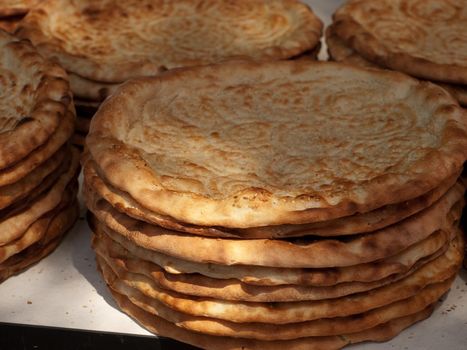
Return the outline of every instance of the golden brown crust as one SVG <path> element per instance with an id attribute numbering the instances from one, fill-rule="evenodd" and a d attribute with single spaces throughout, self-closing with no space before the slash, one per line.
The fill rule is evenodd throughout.
<path id="1" fill-rule="evenodd" d="M 72 204 L 65 208 L 53 218 L 48 226 L 46 231 L 40 240 L 19 253 L 12 256 L 8 259 L 0 264 L 0 283 L 13 275 L 21 272 L 32 265 L 36 263 L 49 254 L 58 246 L 66 232 L 71 228 L 76 221 L 79 215 L 79 206 L 76 200 Z"/>
<path id="2" fill-rule="evenodd" d="M 0 32 L 1 60 L 2 78 L 0 83 L 4 92 L 0 97 L 1 102 L 0 135 L 0 169 L 4 169 L 16 163 L 47 141 L 56 130 L 61 121 L 64 117 L 71 102 L 71 93 L 66 74 L 58 65 L 48 62 L 41 57 L 28 41 L 20 41 L 4 32 Z"/>
<path id="3" fill-rule="evenodd" d="M 335 61 L 358 66 L 370 68 L 383 68 L 367 60 L 347 45 L 345 41 L 338 36 L 335 32 L 332 24 L 326 28 L 326 42 L 330 59 Z M 467 88 L 465 85 L 451 84 L 439 82 L 435 83 L 441 86 L 445 89 L 459 102 L 461 106 L 467 106 Z"/>
<path id="4" fill-rule="evenodd" d="M 405 202 L 386 206 L 364 213 L 316 223 L 297 225 L 281 225 L 240 229 L 232 229 L 220 227 L 198 226 L 190 225 L 153 212 L 141 206 L 127 194 L 112 187 L 97 175 L 94 162 L 89 158 L 83 165 L 84 187 L 88 187 L 112 205 L 115 209 L 136 219 L 181 232 L 186 232 L 204 236 L 219 237 L 236 237 L 244 239 L 263 238 L 275 238 L 298 237 L 312 234 L 318 236 L 338 236 L 354 234 L 360 234 L 377 230 L 402 220 L 428 207 L 436 201 L 452 187 L 457 180 L 459 173 L 457 173 L 438 187 L 421 196 Z"/>
<path id="5" fill-rule="evenodd" d="M 386 341 L 394 337 L 404 329 L 417 322 L 430 316 L 432 309 L 430 307 L 419 313 L 399 319 L 394 320 L 366 331 L 356 333 L 330 337 L 310 337 L 287 341 L 261 341 L 249 339 L 210 336 L 188 331 L 174 325 L 155 315 L 145 311 L 131 302 L 128 298 L 123 295 L 116 292 L 111 289 L 111 292 L 119 307 L 146 328 L 157 335 L 170 337 L 208 350 L 215 350 L 219 349 L 234 350 L 264 349 L 277 350 L 287 349 L 294 350 L 320 350 L 324 349 L 335 350 L 340 349 L 348 345 L 366 341 Z"/>
<path id="6" fill-rule="evenodd" d="M 66 148 L 65 144 L 71 136 L 74 130 L 75 116 L 69 111 L 58 127 L 55 133 L 48 139 L 46 143 L 32 152 L 18 163 L 8 168 L 0 170 L 0 186 L 4 186 L 12 184 L 18 181 L 39 166 L 62 148 Z"/>
<path id="7" fill-rule="evenodd" d="M 62 213 L 67 207 L 69 213 L 72 208 L 72 203 L 76 202 L 76 198 L 77 190 L 76 186 L 69 186 L 64 192 L 60 201 L 57 206 L 39 218 L 30 225 L 22 235 L 15 240 L 1 246 L 0 247 L 0 265 L 9 258 L 14 255 L 19 253 L 38 242 L 44 239 L 48 228 L 54 218 Z M 63 220 L 67 219 L 70 215 L 63 213 Z"/>
<path id="8" fill-rule="evenodd" d="M 106 82 L 121 82 L 132 77 L 158 74 L 166 69 L 183 66 L 192 66 L 222 61 L 234 57 L 249 57 L 255 59 L 283 59 L 295 56 L 316 46 L 321 36 L 322 23 L 306 5 L 294 0 L 245 0 L 232 2 L 206 1 L 159 1 L 156 6 L 151 0 L 116 1 L 110 0 L 97 2 L 90 0 L 63 1 L 59 0 L 44 0 L 40 6 L 29 12 L 18 30 L 18 35 L 29 38 L 45 56 L 56 58 L 66 70 L 91 80 Z"/>
<path id="9" fill-rule="evenodd" d="M 45 214 L 57 207 L 61 201 L 63 193 L 68 186 L 76 178 L 79 171 L 79 154 L 74 148 L 71 153 L 72 159 L 68 168 L 65 173 L 61 175 L 54 185 L 46 192 L 22 211 L 11 216 L 1 219 L 0 224 L 0 245 L 5 245 L 19 238 L 27 229 L 32 223 Z"/>
<path id="10" fill-rule="evenodd" d="M 127 251 L 103 234 L 96 234 L 93 238 L 93 247 L 97 254 L 104 258 L 106 262 L 120 278 L 134 280 L 142 286 L 155 284 L 156 288 L 161 288 L 187 295 L 226 300 L 233 300 L 253 302 L 279 302 L 313 300 L 337 298 L 377 288 L 394 282 L 403 278 L 444 253 L 448 247 L 450 240 L 457 234 L 444 231 L 439 231 L 427 238 L 422 247 L 414 249 L 427 250 L 422 253 L 423 258 L 411 257 L 415 262 L 403 272 L 369 282 L 363 282 L 351 281 L 329 286 L 316 286 L 294 285 L 266 286 L 251 285 L 232 278 L 224 278 L 220 279 L 207 277 L 200 274 L 171 274 L 166 272 L 157 264 L 141 259 Z M 393 265 L 397 264 L 398 258 L 393 258 Z M 360 264 L 359 267 L 365 269 L 365 264 Z M 428 248 L 434 249 L 432 255 Z M 390 258 L 387 265 L 391 264 Z M 399 264 L 403 265 L 404 261 Z"/>
<path id="11" fill-rule="evenodd" d="M 189 261 L 227 265 L 249 265 L 302 268 L 323 268 L 355 265 L 389 257 L 424 239 L 437 230 L 451 226 L 454 221 L 459 219 L 462 209 L 459 202 L 463 196 L 464 189 L 461 185 L 455 187 L 432 206 L 417 214 L 399 223 L 374 232 L 344 241 L 335 239 L 315 240 L 311 237 L 285 241 L 279 240 L 241 240 L 222 238 L 200 237 L 169 230 L 132 219 L 126 215 L 118 212 L 102 199 L 87 191 L 84 193 L 87 206 L 100 222 L 105 224 L 102 228 L 107 232 L 114 232 L 123 236 L 140 246 Z M 403 232 L 410 232 L 410 234 L 400 234 Z"/>
<path id="12" fill-rule="evenodd" d="M 207 264 L 191 262 L 139 247 L 119 234 L 110 232 L 104 233 L 100 226 L 93 222 L 94 218 L 87 218 L 98 239 L 93 240 L 109 248 L 112 256 L 124 258 L 138 257 L 138 258 L 161 266 L 166 273 L 176 276 L 187 274 L 194 274 L 222 280 L 229 279 L 234 279 L 248 285 L 267 286 L 295 285 L 312 286 L 331 286 L 342 283 L 351 282 L 373 282 L 397 274 L 404 274 L 416 265 L 421 265 L 445 252 L 447 247 L 439 247 L 439 238 L 443 239 L 444 234 L 439 232 L 432 235 L 423 241 L 396 255 L 380 261 L 346 267 L 321 269 L 289 268 L 275 268 L 244 265 L 228 266 L 216 264 Z"/>
<path id="13" fill-rule="evenodd" d="M 0 187 L 0 210 L 2 210 L 9 206 L 18 203 L 26 197 L 30 195 L 33 190 L 36 193 L 48 188 L 53 185 L 59 175 L 65 171 L 68 164 L 66 164 L 65 157 L 70 158 L 70 153 L 63 149 L 57 151 L 54 155 L 23 178 L 13 184 Z"/>
<path id="14" fill-rule="evenodd" d="M 141 205 L 152 211 L 191 224 L 242 228 L 259 226 L 316 222 L 373 210 L 382 206 L 415 198 L 436 187 L 459 169 L 467 157 L 467 129 L 465 113 L 445 91 L 431 84 L 417 81 L 399 73 L 361 69 L 334 63 L 296 61 L 264 63 L 239 62 L 173 71 L 156 78 L 139 79 L 125 84 L 101 106 L 94 120 L 87 142 L 92 158 L 97 162 L 99 175 L 115 187 L 126 192 Z M 343 111 L 350 114 L 345 118 L 340 118 Z"/>
<path id="15" fill-rule="evenodd" d="M 467 37 L 465 29 L 467 18 L 465 11 L 465 2 L 461 0 L 386 0 L 382 1 L 362 0 L 351 0 L 337 10 L 333 17 L 335 31 L 341 38 L 366 59 L 379 65 L 407 73 L 424 79 L 463 84 L 467 84 Z"/>
<path id="16" fill-rule="evenodd" d="M 463 256 L 463 241 L 459 234 L 445 254 L 423 266 L 405 278 L 385 286 L 370 291 L 341 298 L 312 301 L 285 302 L 275 303 L 262 303 L 230 301 L 208 298 L 196 298 L 162 289 L 145 289 L 146 295 L 163 303 L 167 306 L 179 312 L 195 316 L 210 317 L 240 323 L 257 322 L 273 324 L 286 324 L 316 320 L 324 318 L 344 317 L 357 314 L 406 299 L 417 294 L 427 286 L 433 284 L 448 281 L 452 282 L 461 264 Z"/>
<path id="17" fill-rule="evenodd" d="M 424 288 L 419 294 L 407 299 L 360 314 L 344 317 L 317 320 L 299 323 L 285 324 L 278 326 L 274 324 L 256 323 L 236 323 L 207 317 L 193 316 L 178 312 L 145 295 L 144 289 L 138 281 L 122 278 L 106 266 L 105 260 L 98 256 L 99 265 L 107 284 L 111 289 L 128 297 L 132 302 L 150 313 L 160 317 L 182 328 L 192 331 L 215 336 L 223 336 L 271 341 L 276 340 L 289 340 L 306 337 L 329 336 L 359 332 L 390 321 L 397 318 L 413 314 L 421 311 L 438 300 L 451 286 L 452 280 L 447 281 Z"/>

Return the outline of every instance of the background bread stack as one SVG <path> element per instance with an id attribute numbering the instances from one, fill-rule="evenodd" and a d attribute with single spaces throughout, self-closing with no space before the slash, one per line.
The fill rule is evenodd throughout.
<path id="1" fill-rule="evenodd" d="M 443 89 L 393 72 L 371 71 L 329 63 L 296 62 L 256 63 L 239 62 L 170 72 L 159 77 L 136 80 L 126 84 L 100 107 L 87 140 L 88 152 L 84 167 L 84 191 L 94 235 L 93 244 L 102 274 L 120 307 L 153 332 L 208 349 L 336 349 L 355 342 L 389 339 L 411 324 L 429 316 L 435 303 L 449 288 L 463 257 L 463 241 L 458 226 L 465 188 L 456 182 L 467 155 L 465 113 Z"/>
<path id="2" fill-rule="evenodd" d="M 74 137 L 74 144 L 83 145 L 89 126 L 91 118 L 102 101 L 115 90 L 117 86 L 128 79 L 143 76 L 152 76 L 173 68 L 207 64 L 237 57 L 246 57 L 259 60 L 268 59 L 286 59 L 306 54 L 311 56 L 317 54 L 322 30 L 322 23 L 307 6 L 296 1 L 264 0 L 226 2 L 212 1 L 164 1 L 155 3 L 149 0 L 122 1 L 108 0 L 103 1 L 81 0 L 66 1 L 58 0 L 45 0 L 23 20 L 17 34 L 21 37 L 30 39 L 42 54 L 58 61 L 68 72 L 77 110 L 77 131 Z"/>
<path id="3" fill-rule="evenodd" d="M 73 132 L 75 115 L 72 103 L 72 98 L 66 74 L 60 67 L 43 59 L 28 42 L 19 40 L 1 31 L 0 36 L 1 93 L 0 143 L 0 281 L 22 270 L 51 252 L 59 243 L 63 235 L 74 223 L 78 215 L 77 192 L 77 183 L 76 179 L 79 166 L 78 154 L 67 144 Z"/>
<path id="4" fill-rule="evenodd" d="M 333 17 L 334 23 L 327 28 L 326 35 L 329 55 L 333 60 L 368 67 L 395 69 L 418 78 L 433 81 L 449 91 L 463 107 L 467 106 L 467 13 L 465 9 L 467 5 L 466 0 L 437 0 L 433 1 L 413 0 L 377 0 L 350 0 L 337 10 Z"/>
<path id="5" fill-rule="evenodd" d="M 376 1 L 362 0 L 354 0 L 346 3 L 335 12 L 333 18 L 334 23 L 326 29 L 326 41 L 330 58 L 336 61 L 364 67 L 394 69 L 437 84 L 447 90 L 463 107 L 467 107 L 467 24 L 467 2 L 463 0 L 437 0 L 433 1 L 411 0 L 399 0 L 395 1 L 383 0 Z M 463 181 L 465 186 L 467 177 L 466 170 L 464 170 Z"/>

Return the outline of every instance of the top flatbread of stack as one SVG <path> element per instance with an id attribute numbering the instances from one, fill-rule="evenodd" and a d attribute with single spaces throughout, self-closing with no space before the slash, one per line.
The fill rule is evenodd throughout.
<path id="1" fill-rule="evenodd" d="M 204 64 L 241 56 L 257 59 L 283 59 L 299 55 L 316 47 L 320 39 L 322 28 L 321 22 L 307 6 L 295 0 L 245 0 L 232 2 L 214 1 L 161 1 L 156 4 L 149 0 L 116 1 L 112 0 L 97 1 L 87 0 L 46 0 L 37 8 L 29 13 L 21 24 L 17 35 L 29 38 L 45 56 L 57 59 L 65 69 L 89 80 L 112 83 L 118 83 L 136 76 L 153 75 L 170 68 Z"/>
<path id="2" fill-rule="evenodd" d="M 11 167 L 45 143 L 54 134 L 66 113 L 71 100 L 71 95 L 65 71 L 57 65 L 46 61 L 40 56 L 30 43 L 16 39 L 4 32 L 0 32 L 0 48 L 2 52 L 0 66 L 0 169 Z"/>
<path id="3" fill-rule="evenodd" d="M 346 42 L 335 33 L 334 24 L 331 24 L 326 30 L 326 41 L 329 55 L 332 60 L 359 66 L 375 68 L 382 68 L 366 59 L 349 46 Z M 462 106 L 467 106 L 467 85 L 445 83 L 438 81 L 435 82 L 450 92 L 452 96 L 456 98 Z"/>
<path id="4" fill-rule="evenodd" d="M 332 63 L 299 61 L 266 63 L 238 62 L 174 71 L 155 78 L 144 78 L 127 83 L 103 104 L 92 126 L 88 142 L 89 151 L 97 166 L 97 172 L 114 187 L 127 193 L 137 202 L 149 210 L 195 225 L 234 227 L 248 227 L 315 222 L 372 210 L 388 204 L 402 202 L 424 194 L 458 172 L 467 157 L 467 136 L 464 112 L 444 90 L 432 84 L 415 80 L 399 73 L 368 70 Z"/>
<path id="5" fill-rule="evenodd" d="M 385 0 L 378 1 L 365 0 L 349 1 L 334 14 L 335 30 L 338 35 L 362 56 L 370 61 L 382 66 L 407 73 L 411 75 L 430 80 L 462 84 L 467 84 L 467 2 L 463 0 Z"/>

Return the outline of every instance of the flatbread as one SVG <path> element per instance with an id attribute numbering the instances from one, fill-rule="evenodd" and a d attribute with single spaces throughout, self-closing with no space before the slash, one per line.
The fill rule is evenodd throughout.
<path id="1" fill-rule="evenodd" d="M 60 203 L 63 193 L 69 184 L 78 176 L 79 168 L 79 155 L 77 149 L 72 149 L 72 160 L 69 169 L 62 175 L 59 178 L 52 188 L 39 198 L 23 211 L 7 218 L 3 218 L 0 222 L 0 246 L 7 244 L 19 238 L 27 229 L 35 221 L 46 213 L 52 210 Z"/>
<path id="2" fill-rule="evenodd" d="M 298 237 L 307 235 L 322 236 L 340 236 L 354 234 L 360 234 L 377 230 L 402 220 L 416 213 L 429 206 L 439 199 L 449 188 L 453 186 L 459 177 L 459 173 L 446 180 L 438 187 L 421 196 L 408 201 L 382 207 L 369 212 L 317 223 L 297 225 L 283 225 L 237 229 L 218 227 L 211 227 L 190 225 L 176 220 L 170 217 L 155 213 L 141 206 L 126 193 L 115 188 L 107 183 L 96 173 L 94 161 L 87 154 L 82 157 L 84 179 L 83 187 L 90 187 L 89 191 L 95 191 L 116 209 L 136 219 L 174 230 L 198 235 L 216 237 L 236 237 L 244 239 L 261 238 L 275 238 Z"/>
<path id="3" fill-rule="evenodd" d="M 321 268 L 349 266 L 373 261 L 389 257 L 424 239 L 437 230 L 450 227 L 454 221 L 460 218 L 462 206 L 455 204 L 462 200 L 464 189 L 460 184 L 454 188 L 433 205 L 421 212 L 399 223 L 372 233 L 345 240 L 330 239 L 316 240 L 312 237 L 287 240 L 244 240 L 204 237 L 180 233 L 135 220 L 115 210 L 104 200 L 98 198 L 91 198 L 92 194 L 84 193 L 87 207 L 103 225 L 104 232 L 114 231 L 144 248 L 189 261 L 227 265 L 252 265 L 273 267 L 310 268 Z"/>
<path id="4" fill-rule="evenodd" d="M 77 193 L 77 188 L 68 188 L 64 193 L 60 202 L 57 207 L 52 210 L 41 217 L 29 226 L 22 236 L 17 239 L 2 246 L 0 246 L 0 264 L 12 256 L 20 252 L 39 241 L 43 238 L 52 220 L 59 213 L 64 210 L 64 207 L 71 207 L 71 203 L 75 202 L 75 198 Z M 71 208 L 67 211 L 73 210 Z"/>
<path id="5" fill-rule="evenodd" d="M 131 302 L 128 298 L 123 295 L 111 290 L 112 295 L 121 309 L 137 321 L 144 327 L 150 331 L 161 336 L 169 337 L 209 350 L 219 349 L 234 350 L 262 349 L 279 350 L 285 349 L 296 350 L 319 350 L 326 349 L 333 350 L 340 349 L 347 345 L 353 344 L 365 341 L 386 341 L 394 337 L 404 329 L 417 322 L 430 316 L 432 312 L 432 308 L 428 308 L 419 313 L 394 320 L 366 331 L 356 333 L 330 337 L 316 337 L 304 338 L 287 341 L 262 341 L 247 339 L 237 339 L 226 337 L 210 336 L 187 331 L 159 317 L 149 313 L 140 308 Z"/>
<path id="6" fill-rule="evenodd" d="M 21 200 L 1 210 L 0 211 L 0 217 L 3 220 L 9 218 L 25 211 L 34 203 L 40 198 L 45 195 L 45 193 L 49 191 L 57 181 L 59 177 L 63 175 L 69 168 L 71 161 L 71 155 L 70 150 L 67 146 L 66 150 L 68 153 L 68 157 L 70 157 L 60 164 L 60 168 L 55 171 L 44 179 L 44 181 L 31 192 L 31 193 Z"/>
<path id="7" fill-rule="evenodd" d="M 410 269 L 402 274 L 395 274 L 383 279 L 368 283 L 360 282 L 349 282 L 331 286 L 322 287 L 295 285 L 285 285 L 273 287 L 248 285 L 235 279 L 215 279 L 195 274 L 172 275 L 163 272 L 162 268 L 152 263 L 131 256 L 127 258 L 118 258 L 112 257 L 112 248 L 103 247 L 104 243 L 97 236 L 93 236 L 93 248 L 100 257 L 104 259 L 106 264 L 110 266 L 116 275 L 132 287 L 143 290 L 147 288 L 158 289 L 162 288 L 190 296 L 203 297 L 226 300 L 256 302 L 283 302 L 330 299 L 338 298 L 375 289 L 394 282 L 407 276 L 420 267 L 444 253 L 449 245 L 449 233 L 443 232 L 445 244 L 431 256 L 419 261 Z"/>
<path id="8" fill-rule="evenodd" d="M 337 61 L 364 67 L 373 68 L 382 68 L 364 58 L 347 45 L 346 42 L 334 33 L 333 25 L 330 25 L 326 30 L 326 41 L 328 49 L 328 53 L 331 59 Z M 467 86 L 435 82 L 445 89 L 463 106 L 467 106 Z"/>
<path id="9" fill-rule="evenodd" d="M 194 297 L 159 288 L 141 288 L 142 292 L 149 297 L 155 299 L 168 307 L 184 314 L 214 318 L 239 323 L 257 322 L 275 324 L 285 324 L 309 321 L 325 318 L 343 317 L 361 313 L 405 299 L 415 295 L 428 285 L 453 279 L 461 265 L 463 257 L 464 242 L 460 232 L 445 254 L 426 264 L 405 278 L 385 286 L 370 291 L 335 299 L 328 299 L 316 301 L 306 301 L 267 303 L 244 302 L 238 301 L 229 301 L 218 299 Z"/>
<path id="10" fill-rule="evenodd" d="M 202 65 L 237 57 L 244 57 L 260 60 L 289 58 L 314 48 L 319 42 L 322 31 L 322 23 L 306 5 L 294 0 L 241 0 L 233 2 L 205 1 L 162 1 L 155 6 L 152 0 L 115 1 L 109 0 L 96 2 L 91 0 L 75 0 L 69 3 L 58 0 L 45 0 L 39 7 L 29 12 L 18 30 L 18 36 L 31 40 L 45 56 L 56 58 L 66 70 L 77 74 L 86 79 L 103 82 L 118 83 L 139 76 L 152 76 L 170 68 Z"/>
<path id="11" fill-rule="evenodd" d="M 125 281 L 120 280 L 105 263 L 102 259 L 98 257 L 99 265 L 108 286 L 118 293 L 126 296 L 136 305 L 148 312 L 164 319 L 180 327 L 191 331 L 218 336 L 225 336 L 237 338 L 248 338 L 268 341 L 294 339 L 315 336 L 330 336 L 362 331 L 390 321 L 397 318 L 407 316 L 423 310 L 431 304 L 435 303 L 451 286 L 453 280 L 448 280 L 444 282 L 426 287 L 418 294 L 412 297 L 362 314 L 339 318 L 323 319 L 308 322 L 279 325 L 256 323 L 237 323 L 205 317 L 190 316 L 171 309 L 154 299 L 149 298 L 134 288 L 128 286 Z"/>
<path id="12" fill-rule="evenodd" d="M 21 272 L 32 265 L 36 263 L 52 252 L 60 243 L 65 233 L 73 226 L 79 215 L 79 204 L 75 201 L 70 207 L 65 209 L 55 218 L 51 221 L 45 234 L 42 239 L 18 254 L 14 255 L 7 260 L 0 264 L 0 283 L 12 276 Z"/>
<path id="13" fill-rule="evenodd" d="M 39 1 L 37 0 L 2 0 L 0 7 L 0 17 L 8 17 L 12 16 L 25 15 L 30 9 L 32 7 Z"/>
<path id="14" fill-rule="evenodd" d="M 43 146 L 39 147 L 18 163 L 6 169 L 0 170 L 0 186 L 10 185 L 18 181 L 36 168 L 48 159 L 64 145 L 72 135 L 74 129 L 75 117 L 71 112 L 68 112 L 56 131 Z"/>
<path id="15" fill-rule="evenodd" d="M 456 173 L 467 157 L 467 138 L 464 112 L 448 93 L 436 86 L 413 79 L 399 73 L 367 70 L 329 62 L 288 61 L 258 64 L 251 62 L 236 62 L 172 71 L 158 77 L 132 80 L 126 83 L 102 104 L 93 121 L 87 144 L 101 176 L 113 186 L 125 192 L 147 209 L 189 224 L 241 228 L 271 225 L 310 223 L 370 211 L 383 206 L 415 198 L 431 190 Z"/>
<path id="16" fill-rule="evenodd" d="M 49 188 L 55 180 L 66 168 L 63 168 L 62 164 L 66 164 L 65 158 L 66 156 L 70 157 L 70 153 L 66 152 L 66 148 L 58 151 L 50 158 L 36 168 L 27 175 L 18 181 L 10 185 L 2 186 L 0 188 L 0 209 L 3 209 L 23 199 L 33 191 L 40 193 L 42 188 Z"/>
<path id="17" fill-rule="evenodd" d="M 219 280 L 234 279 L 248 285 L 271 286 L 292 285 L 329 286 L 349 282 L 373 282 L 397 274 L 405 274 L 417 264 L 422 264 L 438 256 L 438 252 L 444 253 L 445 249 L 442 245 L 444 233 L 436 233 L 423 241 L 390 258 L 374 262 L 339 268 L 318 269 L 290 268 L 277 268 L 239 265 L 235 266 L 227 266 L 215 264 L 207 264 L 191 262 L 179 259 L 139 247 L 118 234 L 110 232 L 105 233 L 100 226 L 93 222 L 92 218 L 89 218 L 89 222 L 98 239 L 99 244 L 106 246 L 110 256 L 115 258 L 132 259 L 136 258 L 156 264 L 169 274 L 174 275 L 197 274 Z M 174 290 L 187 294 L 186 290 Z"/>
<path id="18" fill-rule="evenodd" d="M 354 0 L 347 2 L 337 10 L 333 17 L 336 33 L 363 57 L 382 66 L 407 73 L 420 78 L 460 84 L 467 84 L 467 34 L 465 27 L 467 16 L 465 0 L 385 0 L 376 2 L 371 0 Z"/>
<path id="19" fill-rule="evenodd" d="M 0 170 L 15 164 L 35 149 L 45 143 L 55 131 L 63 118 L 71 101 L 71 93 L 65 71 L 56 64 L 50 63 L 37 53 L 36 49 L 28 41 L 20 41 L 6 32 L 0 31 L 0 68 L 2 77 L 0 84 L 2 91 L 0 95 Z"/>

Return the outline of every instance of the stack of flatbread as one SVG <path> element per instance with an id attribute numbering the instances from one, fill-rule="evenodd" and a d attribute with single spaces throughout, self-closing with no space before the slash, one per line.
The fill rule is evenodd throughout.
<path id="1" fill-rule="evenodd" d="M 221 61 L 236 57 L 246 57 L 259 60 L 268 59 L 285 59 L 303 55 L 313 57 L 319 49 L 319 42 L 322 32 L 322 23 L 306 5 L 294 0 L 274 0 L 206 1 L 196 0 L 170 1 L 136 0 L 128 1 L 106 0 L 102 1 L 86 0 L 45 0 L 23 20 L 17 35 L 31 40 L 45 56 L 55 58 L 68 72 L 77 110 L 77 132 L 73 141 L 81 146 L 89 129 L 90 121 L 101 102 L 120 84 L 130 78 L 155 75 L 172 68 L 200 65 Z"/>
<path id="2" fill-rule="evenodd" d="M 72 104 L 72 97 L 65 71 L 58 66 L 47 61 L 37 53 L 29 42 L 19 40 L 4 32 L 0 32 L 0 158 L 0 282 L 12 275 L 19 272 L 48 254 L 58 245 L 64 234 L 77 218 L 78 206 L 76 199 L 77 185 L 76 177 L 79 165 L 78 153 L 72 149 L 68 142 L 73 132 L 75 114 Z"/>
<path id="3" fill-rule="evenodd" d="M 450 92 L 462 106 L 467 107 L 467 0 L 434 0 L 430 1 L 416 0 L 351 0 L 337 10 L 333 17 L 334 23 L 327 28 L 326 35 L 329 55 L 333 60 L 361 66 L 398 70 L 416 77 L 437 83 Z"/>
<path id="4" fill-rule="evenodd" d="M 39 0 L 2 0 L 0 3 L 0 28 L 9 32 L 14 32 L 17 27 L 19 22 L 27 13 Z"/>
<path id="5" fill-rule="evenodd" d="M 443 88 L 398 73 L 369 70 L 334 63 L 303 61 L 259 63 L 237 61 L 218 65 L 175 70 L 158 77 L 136 79 L 123 85 L 100 107 L 91 126 L 84 163 L 84 189 L 98 265 L 118 305 L 150 331 L 208 349 L 337 349 L 356 342 L 388 340 L 410 325 L 429 316 L 437 300 L 449 289 L 463 257 L 463 240 L 458 227 L 464 189 L 457 180 L 467 155 L 467 129 L 465 113 Z"/>

